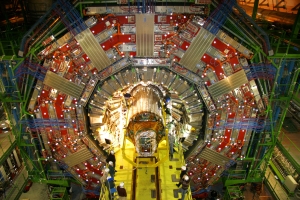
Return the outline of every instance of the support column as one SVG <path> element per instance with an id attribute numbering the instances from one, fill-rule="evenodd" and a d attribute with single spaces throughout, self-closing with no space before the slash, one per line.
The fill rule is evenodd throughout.
<path id="1" fill-rule="evenodd" d="M 1 173 L 3 178 L 5 179 L 3 180 L 7 180 L 7 175 L 3 166 L 3 164 L 0 168 L 0 173 Z"/>
<path id="2" fill-rule="evenodd" d="M 15 149 L 13 150 L 13 154 L 15 158 L 17 166 L 20 167 L 21 165 L 18 155 Z"/>
<path id="3" fill-rule="evenodd" d="M 146 2 L 145 1 L 147 0 L 142 0 L 142 13 L 146 13 Z"/>
<path id="4" fill-rule="evenodd" d="M 10 171 L 14 173 L 14 168 L 11 162 L 11 159 L 9 158 L 7 158 L 7 162 L 10 169 Z"/>
<path id="5" fill-rule="evenodd" d="M 300 26 L 300 9 L 298 9 L 297 15 L 292 29 L 292 33 L 291 34 L 293 39 L 296 39 L 299 32 Z"/>
<path id="6" fill-rule="evenodd" d="M 256 17 L 258 8 L 259 0 L 255 0 L 254 3 L 252 15 L 252 19 L 255 20 L 256 20 Z"/>

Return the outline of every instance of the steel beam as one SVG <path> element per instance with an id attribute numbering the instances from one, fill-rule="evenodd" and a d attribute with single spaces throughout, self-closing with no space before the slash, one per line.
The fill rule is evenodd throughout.
<path id="1" fill-rule="evenodd" d="M 280 58 L 293 59 L 293 58 L 300 59 L 300 52 L 299 54 L 295 54 L 281 53 L 277 53 L 272 56 L 268 56 L 268 59 Z"/>
<path id="2" fill-rule="evenodd" d="M 17 142 L 15 140 L 10 146 L 2 155 L 0 158 L 0 165 L 2 165 L 2 164 L 8 157 L 11 153 L 12 151 L 16 146 Z M 2 148 L 1 149 L 2 151 Z"/>
<path id="3" fill-rule="evenodd" d="M 255 20 L 256 20 L 256 17 L 258 9 L 259 0 L 255 0 L 254 3 L 252 15 L 252 19 Z"/>
<path id="4" fill-rule="evenodd" d="M 300 9 L 298 9 L 297 15 L 293 26 L 291 34 L 293 39 L 296 39 L 298 35 L 300 27 Z"/>

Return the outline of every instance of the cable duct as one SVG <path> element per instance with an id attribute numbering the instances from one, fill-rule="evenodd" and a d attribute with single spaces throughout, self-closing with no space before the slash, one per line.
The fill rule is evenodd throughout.
<path id="1" fill-rule="evenodd" d="M 19 52 L 18 55 L 22 57 L 27 54 L 29 46 L 29 44 L 32 40 L 32 42 L 30 46 L 32 46 L 41 38 L 51 30 L 54 26 L 54 25 L 58 23 L 60 18 L 53 19 L 54 15 L 52 13 L 57 6 L 57 2 L 55 2 L 52 6 L 36 23 L 27 31 L 22 39 Z M 46 29 L 46 30 L 41 33 L 40 34 L 37 38 L 34 38 L 42 29 L 48 25 L 52 18 L 53 20 L 53 21 Z M 76 7 L 80 4 L 86 4 L 93 3 L 92 1 L 88 2 L 82 2 L 74 1 L 74 7 Z"/>
<path id="2" fill-rule="evenodd" d="M 51 13 L 52 13 L 53 9 L 56 7 L 57 3 L 54 3 L 51 8 L 27 31 L 22 39 L 20 47 L 19 56 L 23 57 L 24 53 L 26 55 L 28 48 L 29 43 L 33 38 L 33 37 L 37 35 L 42 28 L 44 28 L 53 17 Z M 28 37 L 33 33 L 33 34 L 29 39 Z M 46 19 L 46 23 L 45 21 Z"/>
<path id="3" fill-rule="evenodd" d="M 36 42 L 37 42 L 48 33 L 49 33 L 50 30 L 56 25 L 60 18 L 61 17 L 59 17 L 55 19 L 46 29 L 43 33 L 39 34 L 40 35 L 36 38 L 35 39 L 30 46 L 30 47 L 36 44 Z"/>
<path id="4" fill-rule="evenodd" d="M 258 31 L 263 36 L 264 40 L 262 38 L 262 42 L 264 42 L 265 46 L 264 50 L 267 55 L 271 55 L 273 54 L 272 49 L 270 44 L 268 35 L 266 34 L 264 30 L 257 25 L 252 18 L 248 16 L 242 8 L 238 6 L 236 6 L 236 8 L 243 17 L 249 21 L 253 27 L 255 27 Z M 251 26 L 249 26 L 245 21 L 245 23 L 250 29 L 254 33 L 256 33 Z M 261 38 L 261 37 L 258 33 L 257 35 Z"/>

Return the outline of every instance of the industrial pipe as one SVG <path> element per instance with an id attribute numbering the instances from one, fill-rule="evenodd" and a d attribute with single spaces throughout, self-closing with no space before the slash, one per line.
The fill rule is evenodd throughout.
<path id="1" fill-rule="evenodd" d="M 51 9 L 48 10 L 34 25 L 27 31 L 22 39 L 19 52 L 19 56 L 23 57 L 24 52 L 25 50 L 25 46 L 27 39 L 32 32 L 40 25 L 42 24 L 42 28 L 43 27 L 47 24 L 42 22 L 47 18 L 47 17 L 50 13 L 51 15 L 52 10 L 56 5 L 56 3 L 54 3 L 51 8 Z"/>
<path id="2" fill-rule="evenodd" d="M 54 27 L 53 26 L 57 23 L 60 18 L 59 16 L 58 18 L 57 18 L 48 26 L 46 30 L 37 37 L 30 46 L 30 47 L 34 45 L 35 44 L 37 44 L 35 43 L 39 41 L 39 39 L 40 39 L 49 32 L 50 29 Z"/>

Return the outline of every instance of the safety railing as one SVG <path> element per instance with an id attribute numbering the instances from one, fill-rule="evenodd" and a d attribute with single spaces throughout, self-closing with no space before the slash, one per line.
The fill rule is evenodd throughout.
<path id="1" fill-rule="evenodd" d="M 242 191 L 241 191 L 239 186 L 227 186 L 226 191 L 225 198 L 229 200 L 230 199 L 237 199 L 242 198 L 244 197 Z"/>
<path id="2" fill-rule="evenodd" d="M 51 192 L 50 197 L 51 200 L 65 200 L 69 199 L 68 196 L 67 191 L 65 187 L 54 187 Z"/>
<path id="3" fill-rule="evenodd" d="M 16 47 L 16 42 L 14 41 L 2 41 L 4 40 L 0 41 L 0 56 L 5 55 L 17 55 L 18 47 L 17 45 Z"/>
<path id="4" fill-rule="evenodd" d="M 229 172 L 228 177 L 229 180 L 233 180 L 240 179 L 245 180 L 247 175 L 247 174 L 246 170 L 233 170 Z"/>
<path id="5" fill-rule="evenodd" d="M 293 101 L 298 102 L 296 103 L 300 105 L 300 82 L 297 82 L 295 88 L 293 97 Z"/>

